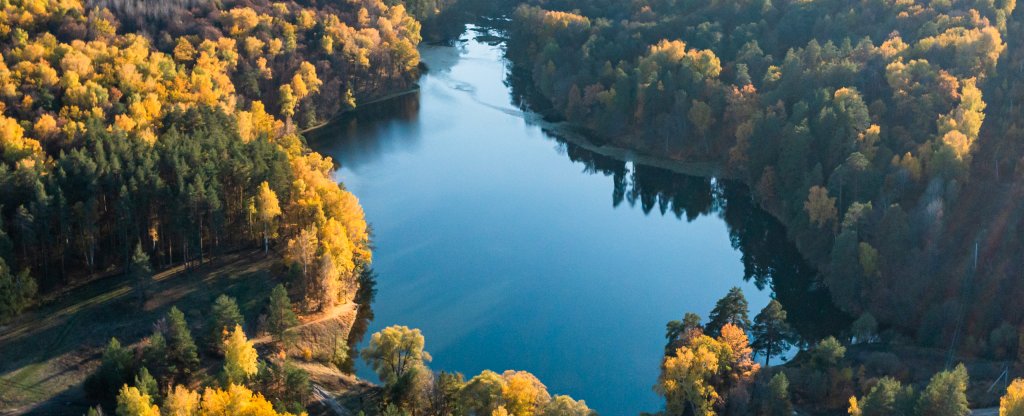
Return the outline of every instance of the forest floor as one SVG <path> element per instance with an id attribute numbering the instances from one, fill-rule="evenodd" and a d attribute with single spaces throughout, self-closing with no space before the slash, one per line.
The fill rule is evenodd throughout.
<path id="1" fill-rule="evenodd" d="M 97 368 L 105 345 L 115 336 L 125 345 L 135 344 L 152 332 L 152 325 L 174 305 L 182 310 L 192 327 L 203 323 L 216 297 L 223 293 L 236 298 L 247 322 L 254 323 L 265 304 L 271 288 L 277 283 L 271 272 L 278 257 L 271 255 L 266 257 L 259 249 L 223 255 L 191 271 L 178 266 L 155 274 L 148 300 L 141 308 L 132 282 L 120 274 L 94 280 L 65 291 L 42 306 L 23 315 L 6 327 L 0 327 L 0 401 L 0 415 L 17 414 L 82 414 L 90 404 L 82 388 L 82 381 Z M 203 339 L 205 334 L 193 333 L 197 340 Z"/>

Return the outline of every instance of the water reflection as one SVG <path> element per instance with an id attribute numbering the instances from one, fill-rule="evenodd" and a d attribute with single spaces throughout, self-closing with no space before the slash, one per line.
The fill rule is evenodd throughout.
<path id="1" fill-rule="evenodd" d="M 745 185 L 732 181 L 686 175 L 655 167 L 630 163 L 597 153 L 566 140 L 546 129 L 550 137 L 561 144 L 570 160 L 584 165 L 584 172 L 611 177 L 613 181 L 612 204 L 617 207 L 624 201 L 631 207 L 638 208 L 648 215 L 655 211 L 661 215 L 672 215 L 681 220 L 693 221 L 702 216 L 715 215 L 723 219 L 728 226 L 732 246 L 740 252 L 744 270 L 744 280 L 753 282 L 760 289 L 769 288 L 788 311 L 790 322 L 805 340 L 812 341 L 837 333 L 849 326 L 850 319 L 832 304 L 827 289 L 820 283 L 817 272 L 807 264 L 795 247 L 788 239 L 785 228 L 772 216 L 757 206 Z"/>
<path id="2" fill-rule="evenodd" d="M 661 407 L 661 401 L 651 389 L 659 371 L 666 322 L 690 311 L 707 316 L 715 301 L 735 285 L 744 288 L 754 314 L 769 301 L 769 287 L 787 307 L 796 327 L 812 338 L 827 330 L 817 327 L 830 309 L 812 301 L 818 294 L 813 271 L 799 259 L 778 223 L 755 207 L 742 185 L 676 173 L 579 141 L 562 127 L 528 111 L 509 90 L 521 90 L 508 75 L 501 43 L 477 41 L 472 33 L 459 47 L 425 47 L 422 55 L 432 70 L 421 80 L 421 93 L 366 107 L 309 137 L 314 148 L 340 161 L 339 177 L 360 199 L 375 230 L 375 270 L 380 273 L 377 302 L 352 336 L 356 346 L 360 334 L 396 324 L 422 328 L 433 357 L 432 368 L 474 375 L 485 369 L 524 369 L 536 373 L 553 392 L 584 399 L 602 414 L 632 414 Z M 372 377 L 372 372 L 356 363 L 360 376 Z"/>
<path id="3" fill-rule="evenodd" d="M 362 107 L 359 111 L 351 112 L 331 122 L 330 129 L 318 129 L 306 134 L 306 138 L 315 146 L 318 142 L 344 136 L 345 140 L 331 141 L 332 151 L 345 155 L 346 166 L 356 170 L 362 165 L 375 163 L 384 153 L 405 150 L 418 146 L 421 125 L 418 121 L 420 101 L 418 90 L 397 98 L 378 102 Z"/>

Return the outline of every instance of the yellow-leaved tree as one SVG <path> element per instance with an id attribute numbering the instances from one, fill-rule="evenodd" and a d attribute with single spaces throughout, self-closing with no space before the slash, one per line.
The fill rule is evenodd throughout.
<path id="1" fill-rule="evenodd" d="M 224 352 L 225 356 L 224 371 L 227 381 L 231 383 L 241 383 L 257 373 L 257 366 L 258 356 L 252 342 L 248 340 L 240 325 L 236 324 L 235 328 L 224 341 Z"/>
<path id="2" fill-rule="evenodd" d="M 161 411 L 164 416 L 194 416 L 198 414 L 200 403 L 200 394 L 183 386 L 177 385 L 169 392 L 164 400 Z"/>
<path id="3" fill-rule="evenodd" d="M 160 416 L 160 411 L 158 407 L 152 403 L 151 397 L 147 394 L 142 393 L 138 388 L 123 385 L 117 397 L 117 406 L 116 413 L 120 416 Z"/>
<path id="4" fill-rule="evenodd" d="M 550 402 L 551 397 L 543 383 L 532 374 L 525 371 L 518 371 L 508 370 L 502 376 L 505 380 L 502 391 L 506 409 L 510 415 L 521 416 L 532 416 L 539 413 Z"/>
<path id="5" fill-rule="evenodd" d="M 279 415 L 274 409 L 272 404 L 259 393 L 255 393 L 243 386 L 232 384 L 225 390 L 214 388 L 207 388 L 203 393 L 200 416 L 274 416 Z M 287 413 L 281 413 L 281 415 L 290 415 Z"/>
<path id="6" fill-rule="evenodd" d="M 269 240 L 276 225 L 275 219 L 282 214 L 276 193 L 270 187 L 268 182 L 265 181 L 261 183 L 256 199 L 256 209 L 258 218 L 263 227 L 263 234 L 265 254 L 269 249 Z"/>
<path id="7" fill-rule="evenodd" d="M 1024 416 L 1024 379 L 1015 379 L 1010 385 L 1007 390 L 1007 393 L 1000 399 L 999 416 Z"/>

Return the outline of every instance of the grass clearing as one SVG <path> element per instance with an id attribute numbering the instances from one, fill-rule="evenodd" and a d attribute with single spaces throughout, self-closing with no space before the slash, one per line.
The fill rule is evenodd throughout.
<path id="1" fill-rule="evenodd" d="M 206 336 L 198 329 L 205 321 L 213 301 L 222 293 L 236 298 L 249 327 L 254 328 L 271 288 L 277 284 L 271 271 L 277 266 L 277 257 L 263 255 L 259 249 L 224 255 L 198 268 L 188 271 L 178 267 L 159 272 L 154 278 L 149 299 L 140 310 L 132 282 L 120 275 L 98 279 L 60 294 L 45 305 L 21 316 L 8 326 L 0 328 L 0 383 L 0 414 L 82 414 L 90 404 L 82 389 L 83 380 L 98 367 L 103 348 L 111 337 L 117 337 L 126 345 L 135 344 L 152 332 L 152 324 L 166 313 L 173 305 L 184 311 L 198 343 Z"/>

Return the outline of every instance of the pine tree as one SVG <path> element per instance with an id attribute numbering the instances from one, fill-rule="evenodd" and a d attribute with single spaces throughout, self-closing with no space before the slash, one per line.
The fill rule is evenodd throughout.
<path id="1" fill-rule="evenodd" d="M 285 342 L 287 330 L 292 327 L 298 325 L 298 320 L 294 312 L 286 290 L 283 285 L 279 284 L 272 291 L 269 300 L 269 314 L 267 322 L 268 329 L 274 339 L 278 342 Z"/>
<path id="2" fill-rule="evenodd" d="M 135 285 L 140 307 L 144 306 L 147 299 L 147 293 L 152 281 L 152 271 L 149 257 L 142 248 L 141 243 L 136 245 L 128 269 L 128 274 L 131 280 Z"/>
<path id="3" fill-rule="evenodd" d="M 787 314 L 778 301 L 773 299 L 768 304 L 755 318 L 751 331 L 754 341 L 751 347 L 765 356 L 765 367 L 769 366 L 770 358 L 783 354 L 790 348 L 795 337 L 786 320 Z"/>
<path id="4" fill-rule="evenodd" d="M 4 259 L 0 256 L 0 324 L 4 324 L 19 314 L 30 305 L 37 292 L 37 287 L 35 279 L 30 276 L 28 270 L 24 270 L 16 274 L 12 273 Z"/>
<path id="5" fill-rule="evenodd" d="M 134 387 L 138 388 L 140 392 L 155 398 L 159 393 L 158 385 L 156 380 L 150 373 L 146 367 L 142 367 L 134 379 Z"/>
<path id="6" fill-rule="evenodd" d="M 244 320 L 237 303 L 235 299 L 223 294 L 216 299 L 212 308 L 209 326 L 210 336 L 209 344 L 216 352 L 221 352 L 224 340 L 229 331 L 235 326 L 244 324 Z"/>
<path id="7" fill-rule="evenodd" d="M 794 413 L 788 390 L 789 386 L 789 381 L 784 372 L 780 372 L 771 378 L 769 385 L 768 410 L 765 414 L 772 416 L 790 416 Z"/>
<path id="8" fill-rule="evenodd" d="M 709 316 L 709 322 L 705 328 L 709 335 L 717 336 L 721 329 L 724 325 L 730 323 L 744 330 L 748 330 L 751 325 L 748 315 L 748 303 L 739 287 L 733 287 L 726 296 L 718 301 Z"/>
<path id="9" fill-rule="evenodd" d="M 197 348 L 194 342 L 183 313 L 176 307 L 172 307 L 167 316 L 167 361 L 170 372 L 176 376 L 177 380 L 188 381 L 193 373 L 198 369 L 199 363 Z"/>

